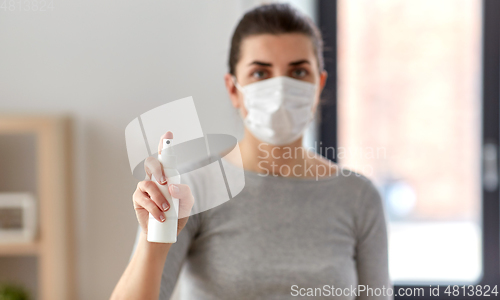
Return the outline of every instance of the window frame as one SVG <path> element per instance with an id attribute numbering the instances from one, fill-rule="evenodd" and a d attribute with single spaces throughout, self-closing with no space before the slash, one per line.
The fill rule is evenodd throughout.
<path id="1" fill-rule="evenodd" d="M 500 136 L 500 15 L 500 0 L 482 0 L 482 91 L 482 140 L 483 150 L 486 143 L 494 144 L 498 150 Z M 323 147 L 333 147 L 337 149 L 337 50 L 337 0 L 317 0 L 318 24 L 325 42 L 325 68 L 329 75 L 322 97 L 322 101 L 319 107 L 320 113 L 318 133 Z M 500 197 L 498 183 L 496 188 L 488 190 L 482 187 L 482 278 L 475 285 L 488 285 L 492 288 L 496 285 L 500 294 L 500 251 Z M 440 296 L 428 296 L 429 285 L 394 285 L 395 294 L 400 288 L 424 288 L 426 296 L 397 296 L 406 299 L 423 299 L 430 298 L 435 300 L 450 299 L 445 292 L 446 287 L 452 283 L 434 282 L 432 287 L 440 286 Z M 453 299 L 460 300 L 480 298 L 484 297 L 453 296 Z M 337 155 L 329 155 L 328 159 L 337 162 Z M 481 161 L 482 174 L 484 172 L 483 157 L 478 157 Z M 496 151 L 496 170 L 498 170 L 498 151 Z M 461 287 L 464 283 L 455 283 Z"/>

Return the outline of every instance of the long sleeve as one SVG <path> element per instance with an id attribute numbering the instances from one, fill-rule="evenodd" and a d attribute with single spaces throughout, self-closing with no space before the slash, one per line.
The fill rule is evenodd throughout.
<path id="1" fill-rule="evenodd" d="M 177 242 L 172 245 L 169 251 L 164 267 L 161 282 L 160 293 L 159 300 L 168 300 L 171 296 L 178 279 L 183 264 L 187 256 L 190 245 L 199 228 L 199 221 L 198 219 L 199 215 L 194 215 L 189 217 L 187 224 L 179 234 L 178 237 Z"/>
<path id="2" fill-rule="evenodd" d="M 355 214 L 355 218 L 357 242 L 356 247 L 356 259 L 358 278 L 358 286 L 364 286 L 366 291 L 359 293 L 356 299 L 360 300 L 369 299 L 393 299 L 393 296 L 387 296 L 387 288 L 393 288 L 389 275 L 388 266 L 388 241 L 386 220 L 384 210 L 382 199 L 377 189 L 369 179 L 366 179 L 365 186 L 358 203 Z M 376 288 L 383 293 L 385 288 L 385 295 L 375 296 L 377 293 Z"/>
<path id="3" fill-rule="evenodd" d="M 195 214 L 190 216 L 185 226 L 179 234 L 177 238 L 177 242 L 170 247 L 164 266 L 161 281 L 159 300 L 166 300 L 170 299 L 182 268 L 184 262 L 188 254 L 189 248 L 193 240 L 196 236 L 200 229 L 200 214 Z M 181 178 L 181 183 L 186 184 L 191 187 L 192 192 L 195 199 L 195 207 L 198 205 L 196 199 L 199 199 L 199 184 L 194 180 L 182 173 Z M 136 239 L 131 257 L 132 257 L 136 249 L 139 239 L 141 229 L 139 225 L 138 228 Z"/>
<path id="4" fill-rule="evenodd" d="M 172 245 L 167 256 L 162 275 L 159 300 L 168 300 L 171 296 L 178 279 L 183 263 L 187 255 L 191 242 L 197 231 L 199 226 L 198 215 L 189 216 L 189 219 L 185 226 L 178 236 L 177 242 Z M 136 238 L 130 260 L 136 251 L 141 229 L 139 225 L 138 228 Z"/>
<path id="5" fill-rule="evenodd" d="M 162 275 L 159 299 L 162 300 L 169 300 L 171 297 L 176 284 L 184 262 L 187 258 L 190 247 L 193 241 L 199 233 L 201 224 L 201 214 L 197 213 L 190 216 L 186 225 L 179 234 L 177 238 L 177 242 L 172 245 L 167 256 Z M 181 183 L 186 184 L 190 187 L 195 200 L 194 202 L 193 211 L 197 211 L 200 200 L 203 194 L 201 182 L 202 178 L 186 174 L 181 166 Z M 197 166 L 191 166 L 192 170 Z"/>

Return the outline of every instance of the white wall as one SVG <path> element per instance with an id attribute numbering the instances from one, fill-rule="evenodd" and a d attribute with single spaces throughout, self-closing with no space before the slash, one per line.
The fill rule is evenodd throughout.
<path id="1" fill-rule="evenodd" d="M 172 100 L 193 95 L 205 132 L 239 134 L 233 124 L 238 121 L 226 94 L 223 82 L 230 36 L 242 11 L 241 3 L 234 1 L 103 1 L 54 1 L 54 10 L 41 12 L 0 9 L 0 112 L 5 113 L 70 113 L 75 119 L 75 215 L 77 243 L 78 293 L 81 299 L 107 299 L 128 262 L 135 236 L 137 223 L 132 205 L 132 195 L 137 183 L 130 171 L 125 145 L 124 132 L 126 125 L 141 113 Z"/>

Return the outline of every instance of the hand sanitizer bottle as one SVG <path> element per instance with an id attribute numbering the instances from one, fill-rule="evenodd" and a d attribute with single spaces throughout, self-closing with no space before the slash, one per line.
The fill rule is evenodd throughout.
<path id="1" fill-rule="evenodd" d="M 152 179 L 157 185 L 159 189 L 167 200 L 170 206 L 169 210 L 165 212 L 166 221 L 162 222 L 158 221 L 149 213 L 147 240 L 150 242 L 165 243 L 175 243 L 177 240 L 177 236 L 179 204 L 179 199 L 173 198 L 170 194 L 168 188 L 171 184 L 180 184 L 180 175 L 176 169 L 176 157 L 173 152 L 173 135 L 171 132 L 167 132 L 166 136 L 163 140 L 161 154 L 158 154 L 158 160 L 162 163 L 163 171 L 168 181 L 167 185 L 161 185 L 152 174 Z"/>

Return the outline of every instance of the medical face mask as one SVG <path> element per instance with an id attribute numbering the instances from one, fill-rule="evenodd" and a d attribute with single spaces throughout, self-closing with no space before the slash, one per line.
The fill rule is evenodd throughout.
<path id="1" fill-rule="evenodd" d="M 274 145 L 280 146 L 288 144 L 297 140 L 303 133 L 309 123 L 313 118 L 312 108 L 315 95 L 318 85 L 296 79 L 286 76 L 275 77 L 246 85 L 242 87 L 238 84 L 234 75 L 232 76 L 236 87 L 244 94 L 244 104 L 248 113 L 244 120 L 244 124 L 255 137 L 264 142 Z"/>

